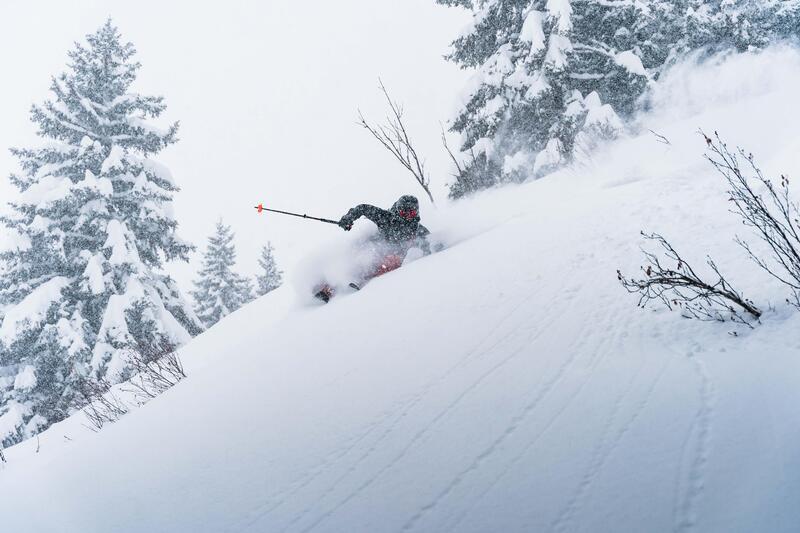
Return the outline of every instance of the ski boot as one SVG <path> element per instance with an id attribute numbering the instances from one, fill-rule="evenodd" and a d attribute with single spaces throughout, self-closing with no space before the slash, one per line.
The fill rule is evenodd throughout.
<path id="1" fill-rule="evenodd" d="M 328 303 L 333 296 L 334 292 L 330 286 L 326 285 L 320 288 L 314 295 L 314 297 L 324 302 L 324 303 Z"/>

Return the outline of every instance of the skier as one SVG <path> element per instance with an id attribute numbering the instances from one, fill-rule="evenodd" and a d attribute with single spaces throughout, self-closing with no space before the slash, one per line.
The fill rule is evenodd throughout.
<path id="1" fill-rule="evenodd" d="M 379 232 L 370 242 L 376 248 L 375 263 L 362 274 L 362 278 L 358 283 L 354 282 L 349 285 L 358 290 L 363 283 L 373 278 L 399 268 L 402 264 L 408 251 L 414 247 L 419 247 L 426 256 L 431 252 L 428 240 L 429 230 L 420 224 L 418 199 L 411 195 L 404 195 L 397 200 L 388 211 L 369 204 L 361 204 L 349 210 L 337 224 L 346 231 L 350 231 L 357 220 L 363 216 L 377 225 Z M 331 286 L 324 284 L 318 288 L 314 296 L 326 302 L 330 301 L 334 291 Z"/>

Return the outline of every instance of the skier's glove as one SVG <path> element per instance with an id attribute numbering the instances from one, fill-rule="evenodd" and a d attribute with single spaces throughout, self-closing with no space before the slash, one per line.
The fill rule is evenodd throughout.
<path id="1" fill-rule="evenodd" d="M 338 223 L 339 226 L 346 231 L 350 231 L 352 229 L 353 223 L 349 218 L 345 216 L 346 217 L 342 217 Z"/>

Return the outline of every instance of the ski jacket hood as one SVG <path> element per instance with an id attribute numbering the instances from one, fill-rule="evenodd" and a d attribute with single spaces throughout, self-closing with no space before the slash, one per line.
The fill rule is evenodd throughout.
<path id="1" fill-rule="evenodd" d="M 419 212 L 419 201 L 414 195 L 404 195 L 399 198 L 392 206 L 389 211 L 395 214 L 399 214 L 402 210 L 404 212 L 413 211 L 417 213 L 417 214 L 414 218 L 418 223 L 420 219 L 418 212 Z"/>

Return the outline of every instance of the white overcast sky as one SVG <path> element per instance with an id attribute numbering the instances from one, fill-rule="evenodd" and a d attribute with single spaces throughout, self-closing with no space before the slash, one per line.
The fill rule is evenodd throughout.
<path id="1" fill-rule="evenodd" d="M 279 216 L 257 217 L 252 207 L 258 203 L 336 219 L 350 206 L 365 202 L 388 206 L 400 194 L 420 192 L 392 157 L 354 123 L 360 107 L 368 117 L 381 118 L 386 110 L 376 84 L 380 76 L 395 98 L 405 104 L 408 125 L 428 164 L 438 196 L 443 199 L 450 169 L 439 139 L 439 124 L 451 117 L 468 74 L 442 59 L 451 40 L 469 20 L 465 12 L 436 5 L 434 0 L 330 0 L 194 1 L 4 0 L 0 6 L 0 157 L 0 198 L 3 204 L 17 192 L 6 180 L 17 164 L 5 148 L 37 143 L 28 114 L 31 104 L 47 98 L 50 77 L 64 70 L 67 50 L 111 16 L 125 38 L 135 43 L 142 66 L 136 91 L 167 97 L 167 119 L 181 121 L 180 141 L 157 158 L 168 165 L 182 190 L 174 201 L 181 236 L 199 246 L 191 266 L 171 265 L 170 270 L 187 289 L 209 234 L 220 217 L 236 231 L 240 271 L 255 274 L 258 249 L 269 240 L 276 246 L 279 260 L 286 269 L 319 244 L 342 238 L 339 228 Z"/>

